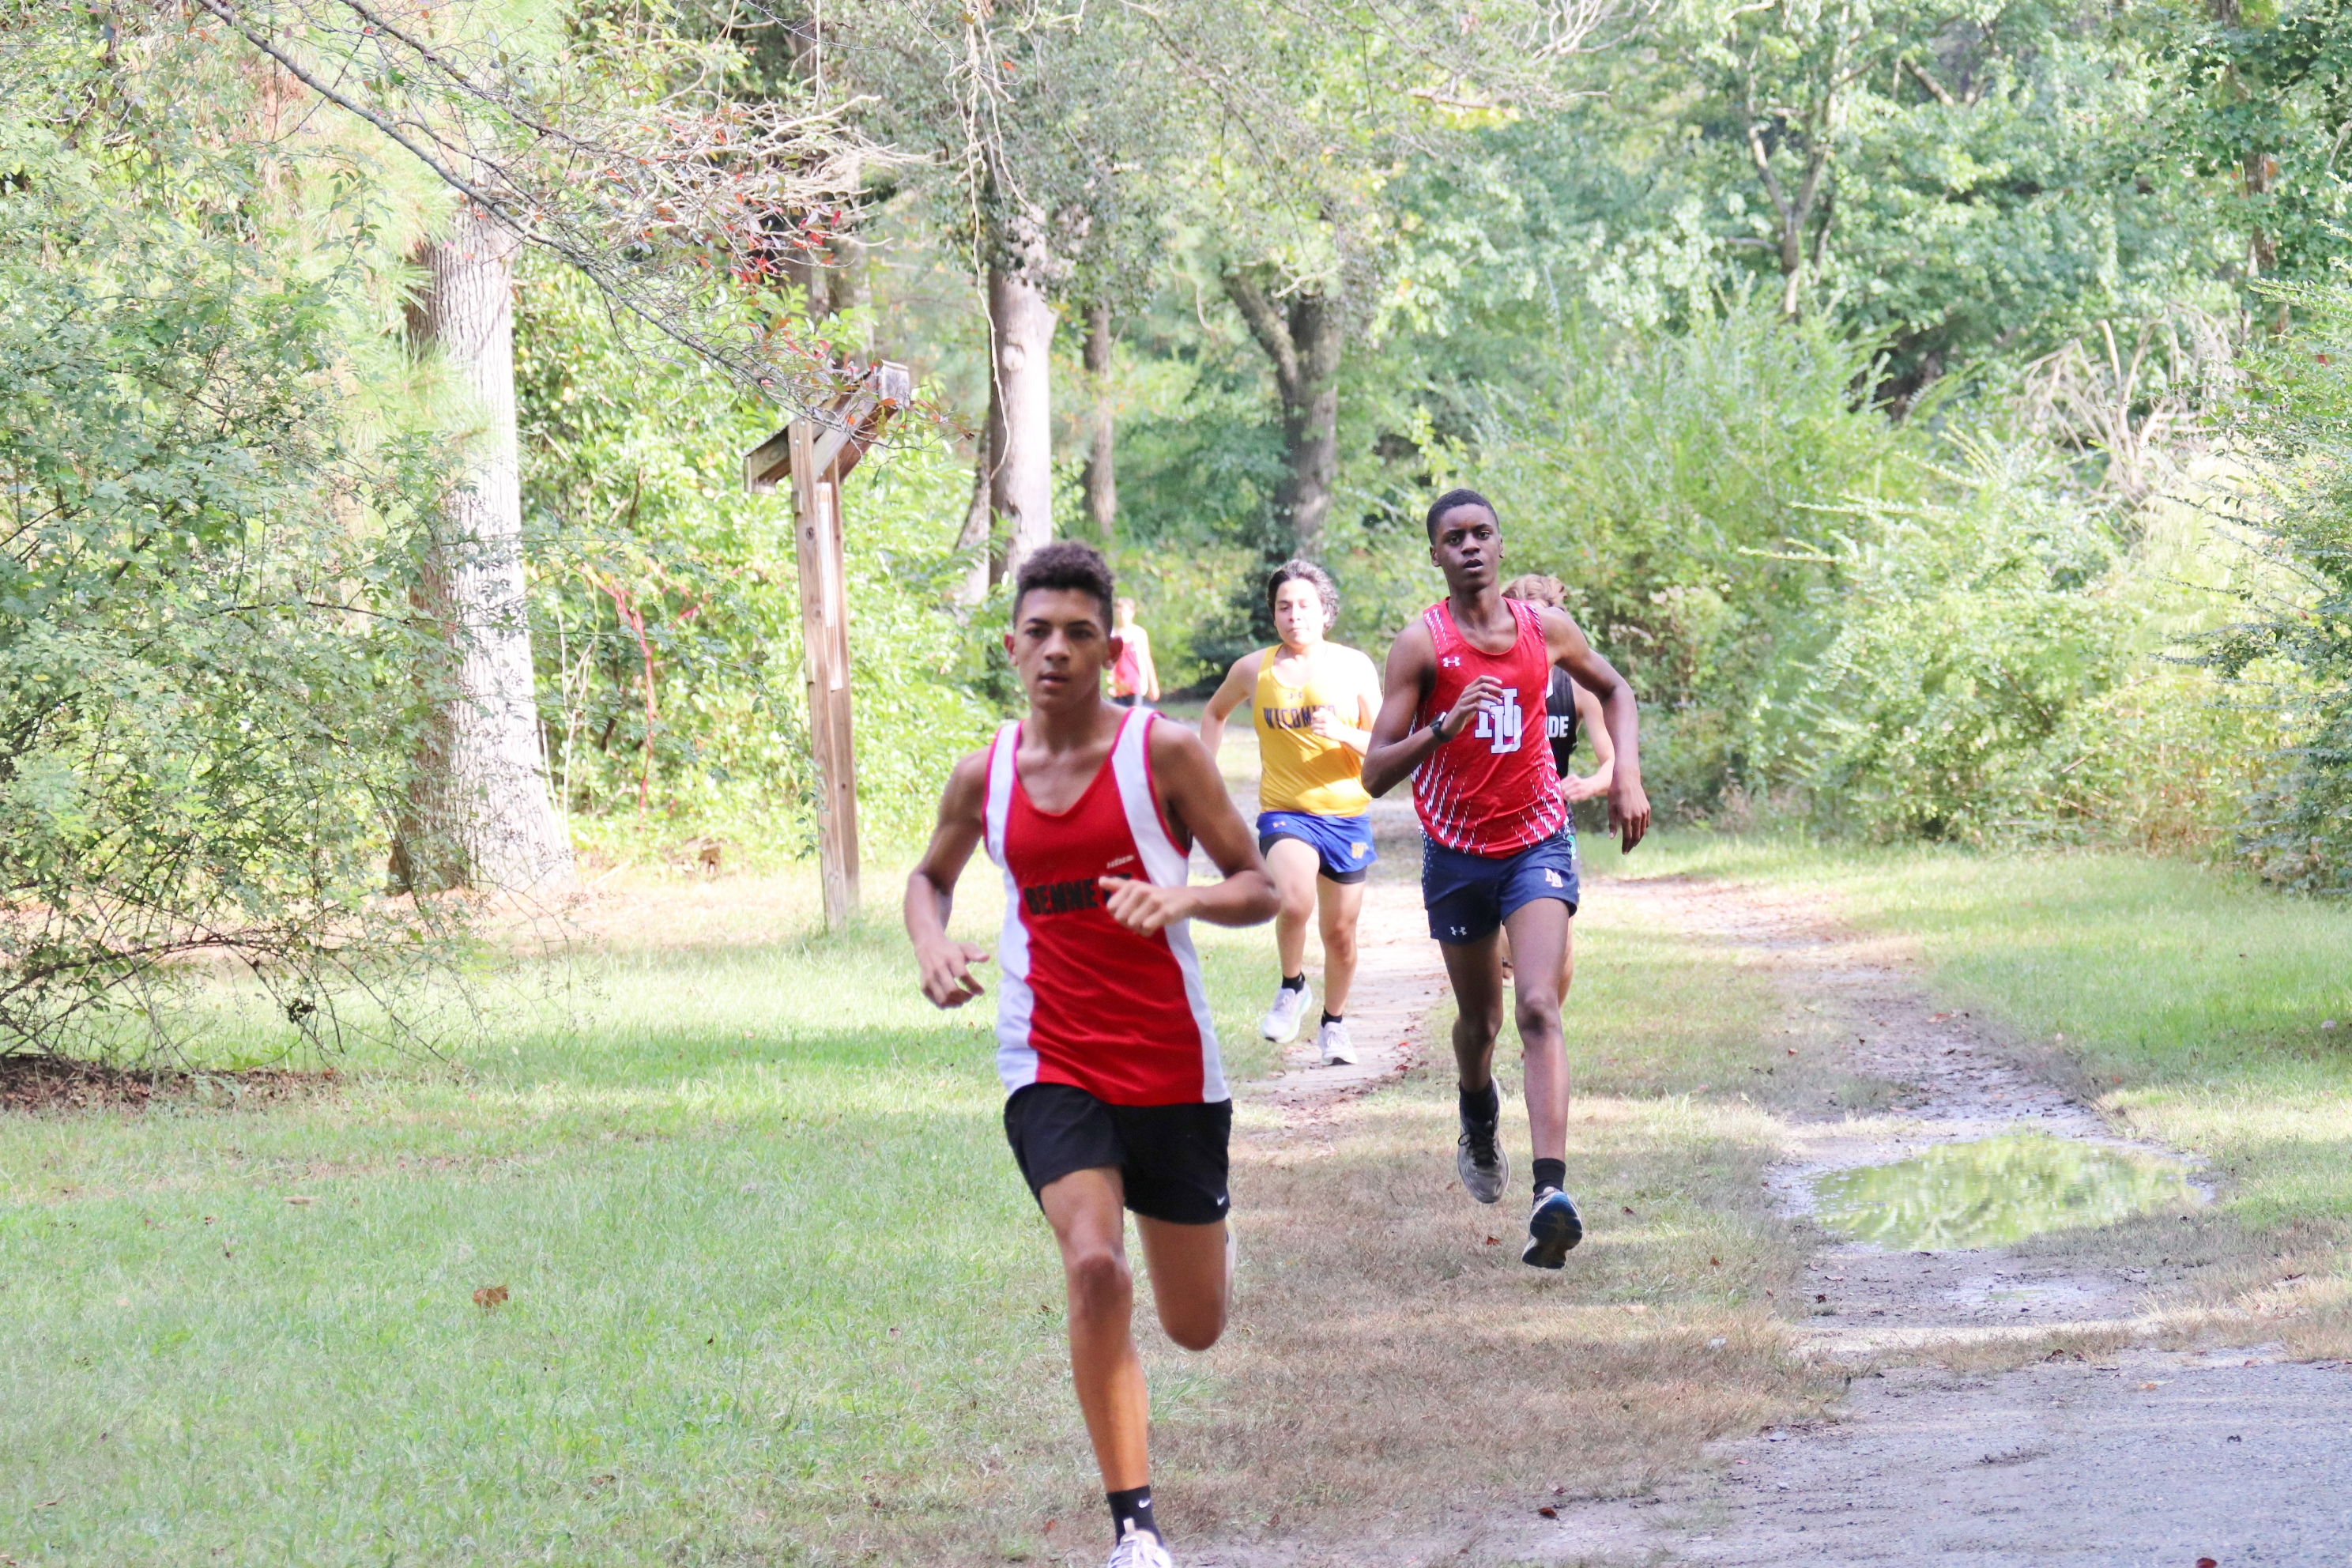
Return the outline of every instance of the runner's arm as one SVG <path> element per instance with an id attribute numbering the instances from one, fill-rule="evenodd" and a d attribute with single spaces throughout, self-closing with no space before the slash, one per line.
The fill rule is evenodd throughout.
<path id="1" fill-rule="evenodd" d="M 1549 606 L 1540 612 L 1549 650 L 1555 663 L 1599 698 L 1614 751 L 1608 793 L 1610 825 L 1620 836 L 1621 852 L 1629 853 L 1646 834 L 1652 814 L 1640 776 L 1638 719 L 1635 700 L 1629 683 L 1590 644 L 1571 616 Z"/>
<path id="2" fill-rule="evenodd" d="M 1213 759 L 1218 754 L 1227 718 L 1249 699 L 1256 679 L 1261 653 L 1252 652 L 1236 660 L 1205 706 L 1198 731 L 1203 748 Z"/>
<path id="3" fill-rule="evenodd" d="M 1214 763 L 1196 734 L 1178 724 L 1154 724 L 1150 738 L 1150 762 L 1157 802 L 1178 827 L 1190 832 L 1224 879 L 1214 884 L 1160 886 L 1147 880 L 1109 876 L 1099 879 L 1110 915 L 1129 929 L 1149 935 L 1177 920 L 1198 919 L 1230 927 L 1262 923 L 1275 915 L 1279 901 L 1255 840 L 1234 806 Z"/>
<path id="4" fill-rule="evenodd" d="M 1581 731 L 1590 739 L 1597 763 L 1592 773 L 1580 776 L 1571 773 L 1562 780 L 1564 796 L 1573 804 L 1606 794 L 1613 779 L 1614 746 L 1599 698 L 1571 678 L 1571 689 Z"/>
<path id="5" fill-rule="evenodd" d="M 938 822 L 926 851 L 909 876 L 903 906 L 904 923 L 916 951 L 924 994 L 941 1008 L 959 1006 L 982 994 L 983 989 L 970 973 L 970 965 L 991 959 L 986 948 L 950 939 L 946 931 L 955 884 L 983 833 L 989 753 L 983 750 L 962 758 L 953 770 L 941 799 Z"/>
<path id="6" fill-rule="evenodd" d="M 1316 709 L 1310 721 L 1310 730 L 1320 738 L 1338 741 L 1361 756 L 1368 752 L 1371 739 L 1371 727 L 1379 710 L 1380 679 L 1367 656 L 1356 655 L 1360 685 L 1344 720 L 1337 716 L 1340 710 L 1337 704 Z"/>
<path id="7" fill-rule="evenodd" d="M 1373 725 L 1361 777 L 1365 789 L 1378 797 L 1406 777 L 1435 746 L 1454 738 L 1476 714 L 1481 705 L 1500 696 L 1500 682 L 1484 675 L 1469 684 L 1451 710 L 1433 725 L 1416 731 L 1412 728 L 1415 711 L 1435 679 L 1435 649 L 1424 625 L 1416 623 L 1393 641 L 1387 658 L 1382 704 Z"/>

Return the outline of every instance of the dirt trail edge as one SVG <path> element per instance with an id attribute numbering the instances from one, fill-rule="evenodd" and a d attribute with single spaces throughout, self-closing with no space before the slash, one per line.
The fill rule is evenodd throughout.
<path id="1" fill-rule="evenodd" d="M 1716 1445 L 1708 1468 L 1645 1498 L 1562 1509 L 1557 1521 L 1498 1521 L 1459 1562 L 2021 1565 L 2345 1563 L 2352 1552 L 2351 1444 L 2352 1377 L 2340 1363 L 2287 1363 L 2273 1347 L 2179 1349 L 2223 1315 L 2153 1311 L 2138 1272 L 1994 1249 L 1890 1253 L 1825 1236 L 1811 1268 L 1813 1315 L 1791 1327 L 1795 1352 L 1851 1365 L 1858 1374 L 1834 1419 Z M 1825 1171 L 1900 1160 L 1934 1147 L 2027 1130 L 2128 1149 L 2095 1112 L 2026 1070 L 1968 1015 L 1937 1011 L 1912 978 L 1901 946 L 1843 931 L 1827 905 L 1775 891 L 1685 879 L 1609 881 L 1608 895 L 1678 931 L 1717 938 L 1771 971 L 1796 1016 L 1831 1030 L 1854 1075 L 1898 1086 L 1891 1108 L 1861 1113 L 1829 1102 L 1788 1127 L 1791 1157 L 1775 1171 L 1774 1188 L 1791 1215 L 1810 1213 L 1813 1178 Z M 1936 1360 L 2051 1336 L 2078 1348 L 2006 1373 L 1957 1373 Z M 2249 1338 L 2250 1314 L 2231 1312 L 2228 1338 Z"/>

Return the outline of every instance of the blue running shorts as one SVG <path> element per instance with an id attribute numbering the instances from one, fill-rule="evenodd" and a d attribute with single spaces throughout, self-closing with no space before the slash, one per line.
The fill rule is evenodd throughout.
<path id="1" fill-rule="evenodd" d="M 1564 901 L 1572 916 L 1579 906 L 1580 891 L 1574 830 L 1570 823 L 1555 835 L 1509 858 L 1494 858 L 1447 849 L 1424 837 L 1423 868 L 1423 895 L 1433 939 L 1446 944 L 1472 944 L 1488 938 L 1510 914 L 1529 902 L 1547 898 Z"/>
<path id="2" fill-rule="evenodd" d="M 1259 814 L 1256 826 L 1261 853 L 1265 854 L 1275 842 L 1286 838 L 1299 840 L 1316 850 L 1320 859 L 1319 876 L 1343 885 L 1362 882 L 1378 857 L 1368 816 L 1333 816 L 1286 811 L 1271 811 Z"/>

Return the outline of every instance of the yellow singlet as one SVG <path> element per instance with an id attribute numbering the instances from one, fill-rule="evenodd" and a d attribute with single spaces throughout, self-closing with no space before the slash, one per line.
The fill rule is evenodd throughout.
<path id="1" fill-rule="evenodd" d="M 1342 679 L 1342 663 L 1362 658 L 1353 650 L 1325 644 L 1309 659 L 1304 686 L 1282 685 L 1274 675 L 1280 647 L 1263 650 L 1254 694 L 1253 715 L 1261 754 L 1260 802 L 1262 811 L 1290 811 L 1336 816 L 1355 816 L 1367 810 L 1371 799 L 1360 782 L 1362 756 L 1345 743 L 1317 735 L 1309 726 L 1316 708 L 1334 708 L 1351 726 L 1360 716 L 1359 695 L 1361 680 Z"/>

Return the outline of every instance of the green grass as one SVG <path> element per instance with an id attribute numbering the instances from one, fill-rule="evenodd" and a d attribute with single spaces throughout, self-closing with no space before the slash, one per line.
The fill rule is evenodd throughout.
<path id="1" fill-rule="evenodd" d="M 988 1006 L 942 1016 L 919 998 L 902 936 L 882 922 L 842 938 L 622 953 L 572 964 L 554 994 L 524 994 L 457 1067 L 379 1063 L 320 1095 L 248 1110 L 182 1109 L 0 1120 L 0 1352 L 10 1370 L 0 1426 L 0 1560 L 50 1563 L 704 1563 L 845 1558 L 917 1518 L 990 1494 L 1053 1495 L 1085 1447 L 1065 1383 L 1060 1277 L 1044 1227 L 1003 1146 Z M 1227 1038 L 1241 1038 L 1262 978 L 1248 938 L 1203 934 L 1204 956 Z M 485 1310 L 472 1292 L 497 1284 L 511 1300 Z"/>
<path id="2" fill-rule="evenodd" d="M 958 1562 L 1097 1551 L 1091 1476 L 1064 1364 L 1060 1281 L 1046 1234 L 1002 1144 L 988 1008 L 942 1016 L 919 1001 L 902 940 L 886 919 L 841 938 L 756 934 L 761 915 L 722 882 L 709 896 L 726 921 L 701 946 L 621 946 L 526 986 L 458 1064 L 372 1059 L 320 1094 L 267 1105 L 0 1119 L 0 1561 L 48 1564 L 895 1562 L 950 1521 Z M 1699 938 L 1638 926 L 1595 898 L 1569 1022 L 1580 1096 L 1572 1155 L 1598 1223 L 1574 1277 L 1530 1281 L 1451 1184 L 1449 1075 L 1434 1068 L 1318 1127 L 1281 1134 L 1253 1110 L 1235 1162 L 1246 1258 L 1235 1335 L 1207 1359 L 1150 1349 L 1172 1510 L 1183 1525 L 1346 1531 L 1370 1509 L 1439 1510 L 1542 1470 L 1552 1485 L 1627 1486 L 1686 1463 L 1713 1435 L 1810 1407 L 1830 1390 L 1785 1358 L 1774 1326 L 1802 1248 L 1759 1184 L 1788 1109 L 1850 1096 L 1827 1047 L 1792 1057 L 1764 1026 L 1781 1007 L 1766 977 Z M 2065 1058 L 2129 1124 L 2215 1163 L 2231 1224 L 2245 1232 L 2352 1233 L 2352 1032 L 2315 1026 L 2352 1016 L 2352 912 L 2284 899 L 2196 868 L 2119 858 L 2005 858 L 1927 851 L 1844 853 L 1685 834 L 1647 846 L 1626 867 L 1812 887 L 1859 924 L 1915 938 L 1935 989 Z M 1251 1027 L 1269 978 L 1266 932 L 1197 932 L 1237 1079 L 1270 1065 Z M 1584 1369 L 1533 1418 L 1512 1372 L 1538 1340 Z M 1358 1205 L 1378 1222 L 1381 1247 L 1363 1257 L 1328 1217 Z M 1508 1426 L 1509 1476 L 1450 1460 Z M 984 931 L 995 895 L 977 875 L 959 922 Z M 471 1294 L 496 1284 L 512 1299 L 486 1311 Z"/>
<path id="3" fill-rule="evenodd" d="M 1927 848 L 1827 850 L 1787 839 L 1747 839 L 1684 833 L 1646 845 L 1626 868 L 1776 883 L 1821 890 L 1857 927 L 1913 939 L 1939 998 L 1995 1018 L 2014 1039 L 2077 1074 L 2082 1087 L 2135 1131 L 2207 1158 L 2224 1181 L 2223 1211 L 2255 1231 L 2352 1221 L 2352 908 L 2273 892 L 2228 871 L 2180 861 L 2118 855 L 2000 856 Z"/>

